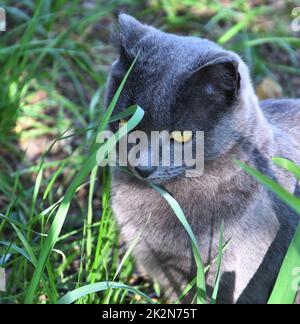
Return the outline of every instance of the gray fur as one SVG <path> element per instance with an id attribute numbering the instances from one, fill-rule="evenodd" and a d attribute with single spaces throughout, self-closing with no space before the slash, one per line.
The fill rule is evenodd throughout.
<path id="1" fill-rule="evenodd" d="M 299 218 L 283 203 L 239 168 L 233 161 L 238 159 L 262 171 L 278 181 L 293 193 L 297 191 L 297 183 L 294 177 L 273 165 L 270 159 L 275 156 L 287 157 L 300 165 L 300 100 L 267 101 L 260 104 L 255 94 L 247 67 L 236 54 L 225 50 L 209 41 L 190 37 L 181 37 L 163 33 L 151 27 L 143 25 L 127 15 L 120 15 L 120 33 L 117 40 L 120 51 L 119 59 L 113 66 L 108 87 L 106 101 L 110 101 L 132 60 L 139 53 L 138 61 L 123 92 L 116 109 L 121 110 L 135 103 L 144 108 L 146 113 L 141 127 L 144 131 L 181 129 L 206 130 L 205 141 L 205 171 L 203 176 L 198 178 L 185 178 L 172 175 L 171 170 L 161 185 L 174 196 L 182 207 L 198 240 L 204 263 L 209 264 L 216 256 L 222 220 L 225 227 L 225 240 L 230 242 L 223 259 L 221 284 L 218 303 L 266 303 Z M 134 252 L 137 263 L 154 279 L 160 283 L 169 301 L 174 301 L 195 275 L 195 267 L 189 238 L 167 203 L 144 182 L 116 169 L 113 178 L 113 208 L 123 235 L 129 245 L 149 221 Z M 214 92 L 210 100 L 194 80 L 208 80 Z M 212 266 L 207 276 L 207 285 L 212 288 L 216 269 Z M 231 90 L 235 99 L 225 105 L 224 94 Z M 212 115 L 208 109 L 209 105 L 219 108 Z M 197 79 L 198 71 L 201 77 Z"/>

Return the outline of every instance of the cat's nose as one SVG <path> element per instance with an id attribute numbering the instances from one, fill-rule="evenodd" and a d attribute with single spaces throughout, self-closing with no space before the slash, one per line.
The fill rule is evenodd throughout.
<path id="1" fill-rule="evenodd" d="M 158 167 L 146 166 L 137 166 L 139 167 L 135 167 L 136 172 L 143 178 L 145 179 L 149 177 L 150 175 L 154 173 L 157 168 Z"/>

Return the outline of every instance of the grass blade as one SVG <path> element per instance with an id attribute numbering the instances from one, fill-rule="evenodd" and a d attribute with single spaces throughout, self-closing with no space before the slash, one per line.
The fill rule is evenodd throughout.
<path id="1" fill-rule="evenodd" d="M 58 301 L 58 304 L 71 304 L 77 300 L 90 294 L 92 294 L 98 292 L 105 291 L 111 289 L 123 289 L 133 293 L 139 295 L 145 299 L 149 304 L 154 304 L 153 300 L 139 290 L 121 283 L 109 282 L 101 282 L 82 287 L 68 293 L 64 296 Z"/>
<path id="2" fill-rule="evenodd" d="M 205 271 L 200 252 L 196 238 L 178 202 L 168 193 L 154 184 L 151 184 L 151 187 L 161 195 L 169 204 L 183 226 L 187 232 L 191 240 L 193 253 L 194 255 L 197 267 L 197 302 L 200 304 L 206 304 L 206 292 Z"/>
<path id="3" fill-rule="evenodd" d="M 267 187 L 276 194 L 288 205 L 295 211 L 300 215 L 300 200 L 298 199 L 285 189 L 277 183 L 269 178 L 258 171 L 238 161 L 237 160 L 237 164 L 245 171 L 250 175 L 252 176 L 261 183 Z"/>
<path id="4" fill-rule="evenodd" d="M 217 273 L 216 277 L 215 284 L 211 300 L 212 300 L 211 302 L 212 304 L 216 304 L 219 287 L 221 276 L 221 266 L 223 254 L 223 250 L 224 232 L 224 223 L 223 221 L 221 225 L 220 236 L 219 245 L 217 263 Z"/>
<path id="5" fill-rule="evenodd" d="M 300 181 L 300 166 L 299 168 L 296 164 L 289 160 L 282 158 L 280 158 L 276 157 L 272 159 L 273 161 L 276 165 L 285 169 L 291 173 Z"/>
<path id="6" fill-rule="evenodd" d="M 296 232 L 283 262 L 281 269 L 278 276 L 270 298 L 267 304 L 294 304 L 297 292 L 292 282 L 296 279 L 293 274 L 295 269 L 299 269 L 300 265 L 300 225 L 298 225 Z M 298 285 L 299 288 L 299 282 Z"/>
<path id="7" fill-rule="evenodd" d="M 299 225 L 294 236 L 282 265 L 275 285 L 268 303 L 271 304 L 293 304 L 295 300 L 297 292 L 294 288 L 292 283 L 295 278 L 293 278 L 293 270 L 300 267 L 300 225 Z M 240 162 L 237 162 L 245 171 L 276 194 L 287 204 L 292 208 L 300 215 L 300 200 L 298 199 L 274 181 L 270 179 L 258 171 Z M 289 168 L 294 166 L 289 163 L 277 159 L 276 162 Z"/>

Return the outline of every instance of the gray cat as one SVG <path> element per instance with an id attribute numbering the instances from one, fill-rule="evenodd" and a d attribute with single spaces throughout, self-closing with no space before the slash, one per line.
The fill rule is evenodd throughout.
<path id="1" fill-rule="evenodd" d="M 259 103 L 251 82 L 247 66 L 235 53 L 223 49 L 212 42 L 198 38 L 172 35 L 142 24 L 133 18 L 124 14 L 119 16 L 120 30 L 117 39 L 120 52 L 117 62 L 113 65 L 107 90 L 106 103 L 110 102 L 117 88 L 137 54 L 138 60 L 126 84 L 116 108 L 117 113 L 136 103 L 145 110 L 145 116 L 139 128 L 148 134 L 152 130 L 200 130 L 205 132 L 205 171 L 201 177 L 187 178 L 183 176 L 183 167 L 136 167 L 137 171 L 144 180 L 139 180 L 117 168 L 113 173 L 112 204 L 123 235 L 129 246 L 141 231 L 142 236 L 134 250 L 137 263 L 149 275 L 160 284 L 169 301 L 173 303 L 196 274 L 190 239 L 165 200 L 148 186 L 148 182 L 158 183 L 174 197 L 181 206 L 198 240 L 204 263 L 211 266 L 207 276 L 208 295 L 213 286 L 216 270 L 213 260 L 217 257 L 221 224 L 224 220 L 225 240 L 229 244 L 223 258 L 221 282 L 218 303 L 266 303 L 298 222 L 298 216 L 276 197 L 244 172 L 233 160 L 239 160 L 263 172 L 282 184 L 292 193 L 297 193 L 298 185 L 294 177 L 273 165 L 271 159 L 275 156 L 288 158 L 300 165 L 300 100 L 271 100 Z M 190 302 L 194 294 L 190 294 L 184 301 Z"/>

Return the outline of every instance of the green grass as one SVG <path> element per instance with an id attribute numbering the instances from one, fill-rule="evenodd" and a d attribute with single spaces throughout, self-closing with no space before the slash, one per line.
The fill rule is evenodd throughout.
<path id="1" fill-rule="evenodd" d="M 292 304 L 295 302 L 297 291 L 293 288 L 296 286 L 292 283 L 295 279 L 293 275 L 295 269 L 298 269 L 300 265 L 300 224 L 299 224 L 284 260 L 274 288 L 269 300 L 269 304 Z M 300 216 L 300 199 L 294 196 L 284 188 L 258 171 L 248 166 L 241 163 L 238 163 L 244 170 L 276 194 Z M 300 168 L 290 161 L 282 158 L 274 158 L 274 163 L 292 173 L 299 182 L 300 179 Z M 298 284 L 300 288 L 300 281 Z"/>
<path id="2" fill-rule="evenodd" d="M 103 96 L 109 66 L 115 58 L 115 52 L 109 44 L 109 35 L 116 21 L 116 10 L 124 10 L 149 23 L 154 23 L 168 31 L 211 38 L 223 45 L 240 53 L 252 69 L 258 82 L 267 76 L 286 83 L 286 95 L 297 95 L 298 89 L 291 83 L 299 73 L 298 53 L 300 41 L 289 29 L 292 2 L 288 1 L 276 19 L 270 6 L 253 8 L 245 1 L 232 1 L 225 9 L 220 1 L 168 0 L 152 0 L 147 7 L 145 1 L 95 1 L 95 8 L 83 7 L 81 1 L 50 0 L 44 1 L 21 1 L 7 0 L 2 3 L 9 18 L 8 31 L 0 34 L 0 63 L 2 71 L 0 83 L 0 267 L 5 268 L 8 275 L 7 291 L 0 294 L 0 303 L 118 303 L 163 302 L 158 285 L 145 280 L 139 280 L 131 254 L 134 249 L 134 244 L 127 249 L 121 240 L 110 205 L 110 169 L 96 167 L 94 155 L 99 147 L 94 143 L 97 130 L 104 129 L 110 121 L 121 119 L 124 115 L 115 116 L 113 112 L 114 102 L 104 114 Z M 194 286 L 198 286 L 198 303 L 205 303 L 204 273 L 208 269 L 202 263 L 197 243 L 181 209 L 172 197 L 161 191 L 190 235 L 198 269 L 197 278 L 186 287 L 183 296 Z M 142 117 L 142 110 L 138 107 L 130 107 L 125 114 L 131 117 L 130 127 L 134 127 Z M 286 295 L 275 291 L 271 301 L 291 301 L 291 294 Z M 221 236 L 217 264 L 220 270 L 223 248 Z M 219 279 L 217 275 L 212 304 L 216 301 Z M 286 260 L 297 262 L 292 249 Z M 283 281 L 279 278 L 278 287 L 284 292 Z M 101 148 L 104 156 L 111 143 Z M 279 54 L 268 58 L 274 52 Z M 297 204 L 296 198 L 289 198 Z"/>

